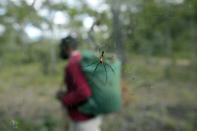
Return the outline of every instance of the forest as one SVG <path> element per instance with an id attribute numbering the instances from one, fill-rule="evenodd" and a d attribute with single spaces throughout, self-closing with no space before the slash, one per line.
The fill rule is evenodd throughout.
<path id="1" fill-rule="evenodd" d="M 126 87 L 126 93 L 122 92 L 125 103 L 120 112 L 104 116 L 104 121 L 102 124 L 102 131 L 193 131 L 197 130 L 197 67 L 197 0 L 1 0 L 0 3 L 0 130 L 5 131 L 60 131 L 68 129 L 69 118 L 60 104 L 55 97 L 55 93 L 59 89 L 62 82 L 66 61 L 62 61 L 59 56 L 59 46 L 61 39 L 69 35 L 77 37 L 81 51 L 90 50 L 98 53 L 101 49 L 108 53 L 116 54 L 122 64 L 122 76 L 121 81 L 122 85 Z"/>

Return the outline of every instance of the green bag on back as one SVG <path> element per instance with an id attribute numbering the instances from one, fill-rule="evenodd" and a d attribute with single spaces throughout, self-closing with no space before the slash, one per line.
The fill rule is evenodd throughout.
<path id="1" fill-rule="evenodd" d="M 121 63 L 117 60 L 106 60 L 106 56 L 104 63 L 100 63 L 95 71 L 96 66 L 99 62 L 99 58 L 95 56 L 90 52 L 87 51 L 82 53 L 81 66 L 82 70 L 84 73 L 92 92 L 92 96 L 88 99 L 86 103 L 81 106 L 80 109 L 83 113 L 90 114 L 105 114 L 119 111 L 121 107 L 121 96 L 120 81 L 120 77 Z M 108 66 L 110 65 L 113 69 L 114 71 Z M 105 67 L 104 69 L 104 65 L 105 63 Z M 107 75 L 107 80 L 106 78 Z"/>

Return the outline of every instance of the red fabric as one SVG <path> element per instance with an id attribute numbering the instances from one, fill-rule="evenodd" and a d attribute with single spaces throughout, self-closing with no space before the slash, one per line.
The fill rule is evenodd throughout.
<path id="1" fill-rule="evenodd" d="M 79 62 L 80 58 L 81 60 L 81 56 L 79 53 L 75 53 L 75 55 L 71 56 L 71 57 L 65 70 L 65 82 L 67 85 L 68 92 L 67 93 L 63 98 L 63 102 L 66 107 L 67 107 L 69 115 L 73 121 L 84 121 L 89 119 L 93 117 L 93 115 L 90 115 L 84 114 L 78 110 L 78 107 L 86 101 L 91 95 L 91 91 L 90 89 L 83 73 L 81 70 Z"/>

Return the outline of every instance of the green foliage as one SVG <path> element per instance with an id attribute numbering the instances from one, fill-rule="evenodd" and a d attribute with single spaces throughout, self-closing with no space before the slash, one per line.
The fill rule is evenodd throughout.
<path id="1" fill-rule="evenodd" d="M 163 2 L 158 2 L 151 0 L 152 1 L 136 2 L 130 6 L 131 8 L 136 5 L 137 11 L 132 12 L 129 7 L 123 14 L 124 18 L 129 18 L 129 23 L 125 25 L 125 33 L 127 34 L 126 39 L 127 37 L 127 43 L 132 51 L 142 53 L 142 54 L 146 53 L 156 55 L 168 55 L 183 54 L 187 57 L 188 52 L 192 50 L 193 44 L 197 37 L 191 36 L 197 33 L 191 30 L 197 27 L 196 23 L 192 22 L 196 20 L 196 10 L 195 6 L 196 2 L 194 1 L 185 1 L 180 4 L 175 4 Z"/>
<path id="2" fill-rule="evenodd" d="M 119 114 L 110 116 L 104 119 L 104 123 L 102 127 L 104 131 L 121 131 L 135 130 L 139 131 L 154 130 L 176 131 L 178 130 L 191 131 L 196 130 L 196 103 L 197 53 L 197 0 L 185 0 L 181 3 L 167 0 L 115 0 L 119 2 L 121 23 L 127 49 L 125 51 L 129 58 L 127 64 L 124 69 L 124 80 L 132 91 L 134 99 L 127 108 L 123 109 Z M 34 5 L 30 5 L 24 0 L 4 0 L 4 3 L 0 1 L 0 9 L 5 10 L 5 13 L 0 12 L 0 26 L 5 27 L 5 31 L 0 34 L 0 130 L 7 131 L 38 131 L 44 131 L 61 130 L 68 121 L 64 123 L 58 114 L 61 110 L 56 108 L 58 102 L 54 100 L 54 93 L 61 83 L 65 64 L 64 62 L 58 59 L 58 47 L 59 37 L 54 32 L 61 29 L 66 30 L 78 37 L 81 45 L 80 48 L 90 48 L 89 33 L 89 29 L 83 28 L 83 20 L 84 16 L 89 16 L 94 19 L 94 27 L 92 33 L 96 44 L 105 50 L 114 52 L 115 46 L 113 35 L 113 21 L 111 9 L 114 5 L 114 0 L 105 0 L 104 3 L 110 8 L 103 11 L 91 8 L 84 0 L 78 2 L 79 6 L 73 7 L 63 1 L 56 2 L 45 0 L 39 8 Z M 38 39 L 30 39 L 25 32 L 26 25 L 32 25 L 43 31 L 53 34 L 49 37 L 42 37 Z M 53 20 L 56 10 L 68 15 L 69 22 L 62 25 L 56 25 Z M 43 16 L 39 14 L 41 10 L 48 9 L 47 16 Z M 51 73 L 54 67 L 56 67 L 56 75 Z M 24 97 L 25 105 L 21 104 L 21 97 Z M 30 115 L 32 109 L 33 117 Z M 38 122 L 34 121 L 36 116 Z M 21 114 L 25 113 L 25 117 Z"/>
<path id="3" fill-rule="evenodd" d="M 134 53 L 149 55 L 184 57 L 190 58 L 193 52 L 197 52 L 195 46 L 196 38 L 196 30 L 197 26 L 196 24 L 197 12 L 196 8 L 197 4 L 195 0 L 186 1 L 186 0 L 181 3 L 162 1 L 148 0 L 150 1 L 142 0 L 138 1 L 134 0 L 119 1 L 121 9 L 120 17 L 122 21 L 124 36 L 126 43 L 127 51 Z M 45 23 L 50 28 L 51 32 L 55 26 L 52 20 L 55 11 L 61 11 L 68 14 L 70 23 L 63 25 L 58 25 L 59 28 L 70 29 L 72 33 L 76 34 L 79 38 L 81 42 L 87 45 L 87 41 L 88 31 L 84 29 L 82 20 L 77 18 L 84 16 L 89 16 L 93 18 L 98 31 L 94 31 L 95 42 L 100 46 L 104 46 L 106 50 L 114 51 L 115 47 L 113 40 L 113 30 L 111 12 L 110 10 L 99 11 L 95 10 L 88 6 L 86 2 L 82 1 L 78 1 L 79 8 L 74 7 L 58 2 L 57 3 L 48 1 L 43 2 L 40 8 L 49 10 L 49 17 L 39 15 L 38 10 L 32 5 L 27 4 L 25 1 L 17 1 L 19 2 L 8 1 L 5 5 L 1 5 L 1 8 L 6 10 L 5 14 L 0 16 L 2 25 L 5 26 L 6 30 L 0 37 L 2 44 L 0 45 L 1 57 L 8 52 L 4 50 L 8 50 L 21 47 L 20 54 L 15 56 L 20 58 L 23 62 L 24 60 L 22 57 L 24 51 L 28 58 L 25 61 L 30 62 L 34 60 L 36 56 L 46 58 L 46 60 L 42 61 L 44 66 L 51 62 L 51 55 L 45 55 L 52 52 L 49 52 L 43 49 L 37 50 L 41 43 L 47 48 L 52 48 L 49 44 L 50 42 L 46 43 L 43 41 L 51 41 L 50 38 L 38 41 L 39 44 L 29 45 L 30 43 L 24 31 L 25 28 L 29 23 L 42 30 L 43 30 L 41 24 Z M 114 6 L 112 1 L 103 1 L 108 5 L 113 7 Z M 6 59 L 15 59 L 5 55 Z M 33 57 L 30 53 L 35 52 Z M 21 61 L 17 58 L 16 58 L 16 61 Z"/>

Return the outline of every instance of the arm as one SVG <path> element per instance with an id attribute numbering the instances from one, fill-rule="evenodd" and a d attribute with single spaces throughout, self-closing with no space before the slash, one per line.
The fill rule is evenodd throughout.
<path id="1" fill-rule="evenodd" d="M 63 102 L 66 107 L 69 107 L 74 106 L 88 99 L 91 95 L 91 91 L 86 80 L 84 75 L 82 71 L 81 72 L 80 64 L 76 62 L 74 62 L 71 67 L 68 68 L 68 71 L 70 79 L 73 80 L 75 85 L 76 89 L 71 92 L 70 92 L 64 96 L 63 97 Z"/>

